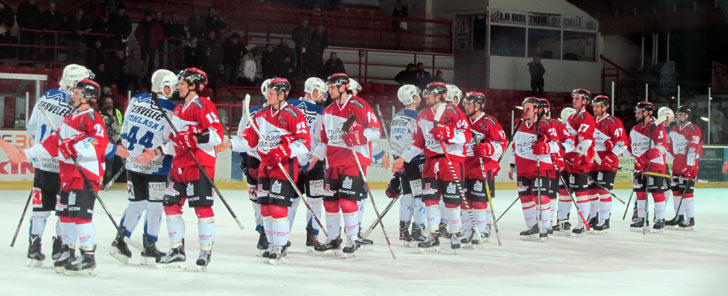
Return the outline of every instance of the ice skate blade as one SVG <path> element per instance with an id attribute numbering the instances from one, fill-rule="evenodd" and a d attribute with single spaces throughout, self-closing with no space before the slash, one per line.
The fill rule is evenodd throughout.
<path id="1" fill-rule="evenodd" d="M 159 263 L 155 264 L 155 267 L 159 269 L 174 270 L 184 270 L 185 268 L 185 262 L 174 262 L 172 263 Z"/>
<path id="2" fill-rule="evenodd" d="M 673 229 L 675 229 L 679 231 L 694 231 L 694 227 L 692 226 L 688 227 L 678 227 Z"/>
<path id="3" fill-rule="evenodd" d="M 27 263 L 27 266 L 31 268 L 37 268 L 42 267 L 43 263 L 43 261 L 41 260 L 33 259 L 29 259 Z"/>
<path id="4" fill-rule="evenodd" d="M 607 230 L 598 231 L 596 230 L 591 231 L 590 233 L 594 235 L 605 235 L 609 234 L 608 228 Z"/>
<path id="5" fill-rule="evenodd" d="M 437 247 L 423 248 L 418 248 L 419 253 L 440 253 L 440 249 L 438 245 Z"/>
<path id="6" fill-rule="evenodd" d="M 365 245 L 367 244 L 362 244 L 361 246 L 360 244 L 359 250 L 368 251 L 372 251 L 374 248 L 375 247 L 371 244 Z"/>
<path id="7" fill-rule="evenodd" d="M 124 264 L 128 264 L 129 263 L 130 257 L 128 257 L 122 254 L 116 250 L 111 250 L 109 253 L 111 256 L 119 261 Z"/>
<path id="8" fill-rule="evenodd" d="M 139 263 L 143 266 L 152 266 L 157 264 L 158 263 L 157 258 L 153 257 L 141 257 L 141 262 Z"/>
<path id="9" fill-rule="evenodd" d="M 314 249 L 314 254 L 315 256 L 330 257 L 336 257 L 340 255 L 341 251 L 341 250 L 336 249 L 338 250 L 315 251 Z"/>
<path id="10" fill-rule="evenodd" d="M 201 265 L 197 265 L 197 271 L 200 272 L 205 272 L 207 268 L 207 266 Z"/>
<path id="11" fill-rule="evenodd" d="M 535 235 L 521 235 L 520 238 L 521 240 L 526 241 L 536 241 L 540 240 L 538 234 L 533 234 Z"/>
<path id="12" fill-rule="evenodd" d="M 645 233 L 652 234 L 660 234 L 664 233 L 664 229 L 650 229 Z"/>
<path id="13" fill-rule="evenodd" d="M 269 264 L 274 265 L 278 265 L 285 264 L 285 260 L 282 258 L 278 258 L 280 259 L 269 259 L 268 262 Z"/>
<path id="14" fill-rule="evenodd" d="M 96 272 L 95 267 L 93 268 L 76 271 L 65 269 L 64 268 L 63 274 L 69 276 L 74 276 L 89 277 L 96 276 Z"/>
<path id="15" fill-rule="evenodd" d="M 402 240 L 401 243 L 403 247 L 410 247 L 412 243 L 412 241 L 408 241 Z"/>

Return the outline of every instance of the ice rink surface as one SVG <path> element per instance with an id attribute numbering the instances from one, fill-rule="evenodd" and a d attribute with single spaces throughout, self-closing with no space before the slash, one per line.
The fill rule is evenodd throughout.
<path id="1" fill-rule="evenodd" d="M 9 245 L 28 191 L 2 191 L 0 232 L 5 238 L 0 246 L 0 288 L 3 295 L 192 295 L 509 295 L 660 295 L 728 295 L 728 222 L 728 189 L 697 189 L 696 194 L 696 227 L 694 231 L 666 230 L 661 234 L 642 234 L 628 231 L 629 222 L 620 220 L 625 206 L 615 201 L 610 233 L 606 235 L 586 235 L 580 238 L 553 236 L 544 242 L 520 241 L 518 234 L 525 226 L 519 205 L 514 206 L 499 223 L 503 246 L 497 246 L 494 235 L 483 250 L 462 250 L 455 254 L 444 244 L 440 254 L 419 254 L 416 248 L 403 247 L 398 240 L 398 205 L 384 219 L 398 260 L 391 259 L 381 229 L 377 228 L 372 234 L 375 244 L 374 250 L 359 250 L 353 259 L 311 256 L 305 248 L 305 205 L 300 205 L 291 238 L 292 245 L 285 265 L 272 266 L 256 255 L 257 234 L 246 190 L 222 190 L 225 196 L 247 228 L 241 231 L 218 199 L 215 204 L 217 229 L 211 264 L 205 273 L 197 273 L 194 263 L 198 255 L 197 220 L 192 210 L 185 207 L 187 270 L 164 270 L 139 266 L 139 253 L 135 250 L 130 264 L 124 265 L 108 255 L 115 230 L 97 202 L 94 220 L 97 233 L 97 276 L 92 278 L 72 277 L 56 274 L 51 267 L 50 244 L 57 218 L 52 215 L 45 230 L 43 252 L 48 256 L 42 268 L 27 268 L 28 214 L 15 247 Z M 127 203 L 125 189 L 100 193 L 118 222 Z M 515 190 L 501 190 L 494 203 L 496 214 L 500 214 L 515 198 Z M 383 210 L 389 201 L 380 189 L 373 192 L 379 209 Z M 163 252 L 169 250 L 166 229 L 163 225 L 158 246 Z M 367 201 L 365 228 L 375 221 L 371 203 Z M 137 227 L 132 239 L 141 241 L 143 224 Z M 626 201 L 631 191 L 617 189 L 616 194 Z M 672 200 L 668 200 L 667 219 L 673 216 Z M 576 216 L 572 207 L 572 224 Z"/>

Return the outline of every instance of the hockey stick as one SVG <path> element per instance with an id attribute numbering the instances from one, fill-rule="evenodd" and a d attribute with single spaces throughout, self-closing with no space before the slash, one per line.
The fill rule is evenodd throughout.
<path id="1" fill-rule="evenodd" d="M 626 204 L 624 213 L 622 219 L 623 220 L 625 220 L 627 212 L 628 212 L 629 206 L 628 206 L 631 202 L 632 199 L 635 192 L 634 187 L 633 190 L 632 190 L 629 198 Z"/>
<path id="2" fill-rule="evenodd" d="M 314 219 L 319 226 L 324 235 L 328 238 L 328 234 L 326 228 L 322 223 L 305 198 L 298 188 L 298 187 L 281 163 L 280 162 L 276 164 L 291 185 L 298 196 L 300 197 L 304 204 L 311 213 Z M 243 103 L 243 107 L 245 115 L 250 125 L 258 135 L 261 139 L 263 137 L 262 135 L 253 121 L 253 119 L 250 113 L 250 95 L 247 93 L 245 99 Z"/>
<path id="3" fill-rule="evenodd" d="M 108 191 L 115 182 L 121 175 L 125 170 L 125 161 L 123 161 L 122 165 L 118 172 L 116 173 L 115 174 L 109 182 L 103 185 L 103 189 L 105 192 Z"/>
<path id="4" fill-rule="evenodd" d="M 621 203 L 624 204 L 626 204 L 623 200 L 619 198 L 613 193 L 608 189 L 601 185 L 589 175 L 587 174 L 585 174 L 589 180 L 591 180 L 593 184 L 598 187 L 607 191 L 610 195 Z M 568 160 L 567 161 L 568 163 Z"/>
<path id="5" fill-rule="evenodd" d="M 541 197 L 542 181 L 540 174 L 540 155 L 535 155 L 536 158 L 537 170 L 536 182 L 538 183 L 537 192 L 538 205 L 537 214 L 538 219 L 537 223 L 539 230 L 539 234 L 544 230 L 542 225 L 542 213 L 541 215 L 542 210 Z M 538 112 L 536 122 L 536 142 L 538 139 L 540 128 L 540 121 L 543 115 L 542 112 Z"/>
<path id="6" fill-rule="evenodd" d="M 496 222 L 500 220 L 515 204 L 520 198 L 521 197 L 516 197 L 515 199 L 507 208 L 495 221 Z"/>
<path id="7" fill-rule="evenodd" d="M 643 171 L 627 168 L 621 167 L 617 167 L 618 170 L 628 172 L 646 175 L 661 177 L 668 178 L 672 178 L 676 177 L 682 180 L 686 180 L 691 181 L 698 183 L 708 183 L 708 181 L 706 180 L 695 178 L 688 178 L 681 176 L 677 175 L 665 174 L 653 172 L 651 172 L 643 170 Z"/>
<path id="8" fill-rule="evenodd" d="M 124 228 L 119 226 L 119 225 L 116 221 L 111 214 L 103 201 L 95 190 L 82 168 L 80 166 L 76 158 L 77 157 L 70 157 L 82 177 L 86 186 L 87 186 L 92 193 L 94 197 L 107 215 L 110 220 L 118 233 L 123 232 Z M 53 130 L 56 131 L 58 130 L 45 109 L 41 106 L 38 110 L 41 110 L 44 116 Z M 130 245 L 140 250 L 144 249 L 136 242 L 131 240 L 127 240 L 125 236 L 125 241 Z M 64 140 L 63 139 L 59 132 L 55 132 L 60 142 Z"/>
<path id="9" fill-rule="evenodd" d="M 582 211 L 579 210 L 578 205 L 575 198 L 574 198 L 573 194 L 563 176 L 558 171 L 560 171 L 558 167 L 557 166 L 557 172 L 558 174 L 561 181 L 564 185 L 564 189 L 568 194 L 581 219 L 584 224 L 587 231 L 590 231 L 591 229 L 587 221 L 584 216 Z M 563 230 L 564 226 L 561 226 L 562 231 Z"/>
<path id="10" fill-rule="evenodd" d="M 14 245 L 22 225 L 25 216 L 31 200 L 33 192 L 33 190 L 31 190 L 24 207 L 17 227 L 12 239 L 10 246 L 10 247 L 14 247 Z"/>
<path id="11" fill-rule="evenodd" d="M 201 175 L 203 175 L 223 203 L 241 230 L 245 228 L 243 225 L 218 188 L 201 165 L 199 161 L 192 150 L 188 149 L 186 150 L 200 171 Z M 179 132 L 167 114 L 163 109 L 158 99 L 158 95 L 156 93 L 152 93 L 152 98 L 155 104 L 160 108 L 162 116 L 163 116 L 176 136 Z"/>
<path id="12" fill-rule="evenodd" d="M 490 188 L 487 178 L 484 163 L 482 158 L 478 157 L 480 162 L 481 171 L 483 175 L 485 186 L 488 201 L 492 215 L 495 215 L 495 213 L 492 200 Z M 499 246 L 502 246 L 501 237 L 500 239 L 499 230 L 496 221 L 497 220 L 493 220 L 493 223 L 496 234 L 497 241 Z M 472 222 L 475 223 L 475 221 Z"/>

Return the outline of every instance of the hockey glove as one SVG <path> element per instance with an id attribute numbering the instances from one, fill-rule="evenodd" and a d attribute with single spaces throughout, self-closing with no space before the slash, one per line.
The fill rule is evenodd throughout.
<path id="1" fill-rule="evenodd" d="M 486 142 L 484 143 L 480 143 L 475 145 L 474 150 L 474 154 L 479 157 L 488 157 L 493 155 L 495 151 L 494 147 L 490 142 Z"/>
<path id="2" fill-rule="evenodd" d="M 76 158 L 77 156 L 77 152 L 73 145 L 82 140 L 86 137 L 80 134 L 73 137 L 64 139 L 61 143 L 59 147 L 59 150 L 64 157 L 64 158 L 69 159 Z"/>
<path id="3" fill-rule="evenodd" d="M 641 155 L 639 160 L 644 167 L 648 167 L 647 166 L 651 160 L 660 158 L 661 157 L 661 153 L 659 149 L 657 148 L 651 148 L 646 152 Z"/>
<path id="4" fill-rule="evenodd" d="M 397 198 L 400 196 L 401 192 L 401 181 L 399 173 L 395 173 L 390 181 L 386 190 L 385 191 L 386 196 L 390 198 Z"/>
<path id="5" fill-rule="evenodd" d="M 612 153 L 607 153 L 602 159 L 602 164 L 603 166 L 607 166 L 611 168 L 615 168 L 618 166 L 619 162 L 618 156 Z"/>
<path id="6" fill-rule="evenodd" d="M 344 130 L 344 134 L 342 135 L 342 139 L 348 147 L 351 147 L 365 145 L 367 142 L 366 138 L 363 133 L 364 127 L 360 124 L 353 120 L 349 125 L 347 129 Z"/>
<path id="7" fill-rule="evenodd" d="M 448 126 L 438 126 L 431 129 L 430 132 L 433 136 L 436 141 L 440 141 L 449 140 L 453 138 L 454 136 L 454 129 Z"/>
<path id="8" fill-rule="evenodd" d="M 614 143 L 610 140 L 606 140 L 604 143 L 605 149 L 605 151 L 609 152 L 612 151 L 613 147 L 614 147 Z"/>
<path id="9" fill-rule="evenodd" d="M 565 154 L 565 161 L 567 164 L 567 168 L 569 168 L 569 172 L 576 173 L 581 171 L 582 159 L 582 158 L 578 153 L 573 152 Z"/>
<path id="10" fill-rule="evenodd" d="M 275 164 L 280 163 L 289 159 L 291 154 L 291 150 L 287 144 L 281 144 L 272 149 L 267 155 L 266 159 L 268 163 L 273 164 Z"/>
<path id="11" fill-rule="evenodd" d="M 184 149 L 189 149 L 197 147 L 197 136 L 202 130 L 196 126 L 189 126 L 186 131 L 181 131 L 174 137 L 173 141 L 177 147 Z"/>
<path id="12" fill-rule="evenodd" d="M 549 153 L 550 149 L 549 145 L 545 142 L 541 141 L 536 141 L 532 146 L 533 153 L 536 155 L 545 155 Z"/>
<path id="13" fill-rule="evenodd" d="M 686 166 L 680 173 L 680 175 L 686 178 L 693 179 L 691 178 L 695 178 L 695 172 L 694 167 L 690 166 Z"/>

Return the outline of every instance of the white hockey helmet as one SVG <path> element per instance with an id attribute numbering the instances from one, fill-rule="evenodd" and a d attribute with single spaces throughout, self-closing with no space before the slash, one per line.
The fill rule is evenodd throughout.
<path id="1" fill-rule="evenodd" d="M 576 113 L 576 111 L 574 108 L 570 107 L 566 107 L 564 108 L 563 108 L 560 114 L 560 120 L 565 124 L 567 124 L 568 120 L 568 118 L 572 115 Z"/>
<path id="2" fill-rule="evenodd" d="M 69 64 L 64 68 L 61 79 L 59 82 L 60 88 L 66 90 L 70 90 L 74 88 L 78 82 L 87 79 L 93 79 L 95 76 L 92 71 L 83 66 L 76 64 Z"/>
<path id="3" fill-rule="evenodd" d="M 317 77 L 310 77 L 305 81 L 304 88 L 304 92 L 309 94 L 313 92 L 314 90 L 318 90 L 319 94 L 324 95 L 328 92 L 328 88 L 326 83 L 321 79 Z"/>
<path id="4" fill-rule="evenodd" d="M 363 89 L 361 85 L 355 80 L 351 78 L 349 78 L 349 89 L 354 92 L 355 96 L 356 95 L 362 91 Z"/>
<path id="5" fill-rule="evenodd" d="M 403 105 L 407 106 L 416 102 L 415 96 L 421 98 L 421 93 L 419 89 L 414 85 L 410 84 L 407 84 L 400 87 L 397 94 L 399 100 Z"/>
<path id="6" fill-rule="evenodd" d="M 446 84 L 447 90 L 447 94 L 445 100 L 447 102 L 451 102 L 457 105 L 461 99 L 462 99 L 463 95 L 462 91 L 456 86 L 452 84 Z"/>
<path id="7" fill-rule="evenodd" d="M 271 78 L 267 79 L 261 84 L 261 92 L 264 97 L 266 97 L 267 96 L 267 92 L 268 86 L 273 79 Z"/>
<path id="8" fill-rule="evenodd" d="M 179 81 L 177 75 L 170 71 L 165 69 L 159 69 L 152 74 L 151 81 L 152 85 L 150 90 L 155 93 L 162 93 L 166 98 L 172 94 L 165 94 L 164 91 L 165 87 L 169 87 L 173 93 Z"/>
<path id="9" fill-rule="evenodd" d="M 674 113 L 670 108 L 663 106 L 658 109 L 657 116 L 659 118 L 663 118 L 663 117 L 667 118 L 667 122 L 673 122 L 675 117 Z"/>

